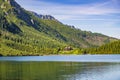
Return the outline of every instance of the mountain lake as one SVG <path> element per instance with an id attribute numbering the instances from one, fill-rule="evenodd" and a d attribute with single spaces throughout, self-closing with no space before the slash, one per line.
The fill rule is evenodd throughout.
<path id="1" fill-rule="evenodd" d="M 120 55 L 51 55 L 49 56 L 25 56 L 17 57 L 19 56 L 13 57 L 0 57 L 0 80 L 120 80 Z"/>

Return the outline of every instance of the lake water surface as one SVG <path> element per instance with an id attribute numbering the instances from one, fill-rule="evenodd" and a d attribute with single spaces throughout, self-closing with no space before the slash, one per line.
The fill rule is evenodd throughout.
<path id="1" fill-rule="evenodd" d="M 77 56 L 73 55 L 69 56 L 62 56 L 59 55 L 55 56 L 39 56 L 21 57 L 0 57 L 0 80 L 120 80 L 120 55 L 87 55 Z"/>

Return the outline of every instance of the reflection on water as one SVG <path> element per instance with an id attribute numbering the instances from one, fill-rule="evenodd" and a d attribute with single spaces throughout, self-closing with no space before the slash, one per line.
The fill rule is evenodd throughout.
<path id="1" fill-rule="evenodd" d="M 112 63 L 96 62 L 24 62 L 6 61 L 0 61 L 0 80 L 120 80 L 120 63 Z"/>

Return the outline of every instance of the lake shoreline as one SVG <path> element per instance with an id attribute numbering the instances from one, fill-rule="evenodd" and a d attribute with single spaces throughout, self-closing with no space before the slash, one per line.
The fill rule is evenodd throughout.
<path id="1" fill-rule="evenodd" d="M 42 55 L 44 54 L 38 55 L 9 55 L 5 56 L 0 54 L 0 57 L 15 57 L 19 56 L 17 57 L 22 56 L 74 56 L 75 55 L 75 56 L 88 55 L 94 55 L 92 56 L 97 55 L 120 55 L 120 54 L 54 54 L 55 55 L 51 54 L 47 55 L 46 54 Z"/>
<path id="2" fill-rule="evenodd" d="M 15 57 L 19 56 L 17 57 L 22 56 L 76 56 L 89 55 L 94 55 L 92 56 L 97 55 L 120 55 L 120 54 L 53 54 L 55 55 L 49 54 L 50 55 L 43 54 L 45 55 L 11 55 L 3 56 L 5 55 L 0 55 L 0 57 Z"/>
<path id="3" fill-rule="evenodd" d="M 59 62 L 63 61 L 68 62 L 120 62 L 120 55 L 48 55 L 44 56 L 10 56 L 0 57 L 0 61 L 50 61 L 55 62 L 53 61 L 57 62 L 55 61 Z"/>

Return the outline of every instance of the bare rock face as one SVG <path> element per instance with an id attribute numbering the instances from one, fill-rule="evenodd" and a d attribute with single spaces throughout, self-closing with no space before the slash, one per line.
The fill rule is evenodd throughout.
<path id="1" fill-rule="evenodd" d="M 50 15 L 40 15 L 38 16 L 42 19 L 54 20 L 56 19 Z"/>
<path id="2" fill-rule="evenodd" d="M 34 24 L 34 20 L 32 18 L 31 20 L 32 24 Z"/>
<path id="3" fill-rule="evenodd" d="M 31 11 L 32 14 L 41 19 L 49 20 L 53 20 L 57 21 L 58 20 L 53 17 L 54 16 L 48 15 L 46 15 L 38 14 L 34 12 Z"/>
<path id="4" fill-rule="evenodd" d="M 4 1 L 10 3 L 10 0 L 6 0 Z"/>

